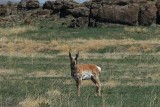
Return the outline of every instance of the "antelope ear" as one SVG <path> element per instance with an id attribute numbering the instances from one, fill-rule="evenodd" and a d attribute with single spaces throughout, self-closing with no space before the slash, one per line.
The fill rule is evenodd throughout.
<path id="1" fill-rule="evenodd" d="M 76 61 L 79 55 L 79 50 L 76 55 L 76 59 L 75 57 Z"/>
<path id="2" fill-rule="evenodd" d="M 70 50 L 69 51 L 69 58 L 71 59 L 72 58 Z"/>

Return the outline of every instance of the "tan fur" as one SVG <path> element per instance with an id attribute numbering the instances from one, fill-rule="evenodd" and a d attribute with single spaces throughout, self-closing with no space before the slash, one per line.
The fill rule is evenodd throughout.
<path id="1" fill-rule="evenodd" d="M 80 73 L 84 72 L 85 71 L 92 71 L 93 74 L 98 75 L 99 75 L 100 71 L 98 69 L 96 65 L 92 64 L 78 64 L 77 67 L 77 72 Z"/>

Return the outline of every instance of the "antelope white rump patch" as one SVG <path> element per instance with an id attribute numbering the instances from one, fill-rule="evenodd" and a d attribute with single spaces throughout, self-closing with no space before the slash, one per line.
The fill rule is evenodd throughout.
<path id="1" fill-rule="evenodd" d="M 101 73 L 101 67 L 97 66 L 98 69 Z"/>

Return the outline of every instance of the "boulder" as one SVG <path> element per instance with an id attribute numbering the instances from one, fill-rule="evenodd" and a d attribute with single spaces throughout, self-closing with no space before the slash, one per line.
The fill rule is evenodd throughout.
<path id="1" fill-rule="evenodd" d="M 8 7 L 12 7 L 14 4 L 10 1 L 8 1 L 7 4 Z"/>
<path id="2" fill-rule="evenodd" d="M 17 8 L 18 10 L 25 9 L 26 9 L 26 5 L 28 0 L 22 0 L 18 3 Z"/>
<path id="3" fill-rule="evenodd" d="M 145 3 L 149 0 L 103 0 L 102 2 L 106 4 L 115 5 L 128 5 L 130 3 Z"/>
<path id="4" fill-rule="evenodd" d="M 92 0 L 92 2 L 102 2 L 104 0 Z"/>
<path id="5" fill-rule="evenodd" d="M 157 15 L 156 17 L 157 13 L 157 9 L 155 4 L 150 2 L 149 2 L 147 3 L 146 3 L 142 5 L 141 5 L 140 9 L 139 18 L 139 24 L 142 25 L 148 26 L 154 24 L 152 23 L 156 23 L 156 21 Z"/>
<path id="6" fill-rule="evenodd" d="M 50 15 L 50 11 L 46 9 L 41 10 L 43 9 L 41 9 L 37 11 L 37 15 L 40 16 L 49 16 Z"/>
<path id="7" fill-rule="evenodd" d="M 0 16 L 8 16 L 12 14 L 12 10 L 6 6 L 4 5 L 0 5 Z"/>
<path id="8" fill-rule="evenodd" d="M 90 12 L 89 8 L 85 7 L 76 7 L 78 8 L 71 9 L 67 9 L 68 14 L 73 16 L 74 17 L 88 17 L 89 16 L 89 12 Z"/>
<path id="9" fill-rule="evenodd" d="M 73 28 L 80 27 L 88 27 L 88 21 L 89 23 L 88 17 L 79 17 L 79 18 L 71 20 L 69 27 Z"/>
<path id="10" fill-rule="evenodd" d="M 130 1 L 128 0 L 103 0 L 103 3 L 111 5 L 126 5 L 130 3 Z"/>
<path id="11" fill-rule="evenodd" d="M 97 18 L 98 14 L 98 13 L 100 10 L 101 7 L 102 9 L 102 5 L 100 4 L 92 3 L 90 9 L 90 17 L 94 19 Z"/>
<path id="12" fill-rule="evenodd" d="M 79 6 L 79 4 L 75 2 L 71 1 L 62 1 L 62 5 L 58 5 L 58 8 L 60 8 L 60 17 L 67 17 L 65 16 L 69 15 L 67 9 L 74 9 Z M 57 10 L 59 9 L 54 9 Z"/>
<path id="13" fill-rule="evenodd" d="M 157 0 L 156 4 L 157 8 L 157 23 L 160 24 L 160 0 Z"/>
<path id="14" fill-rule="evenodd" d="M 26 3 L 26 7 L 28 10 L 32 9 L 36 9 L 40 7 L 40 4 L 38 0 L 28 0 Z"/>
<path id="15" fill-rule="evenodd" d="M 137 25 L 138 21 L 139 5 L 137 4 L 129 4 L 124 6 L 118 5 L 110 5 L 104 4 L 104 5 L 100 7 L 98 5 L 99 9 L 97 9 L 96 5 L 93 9 L 92 11 L 91 9 L 91 18 L 95 18 L 96 20 L 100 22 L 115 23 L 123 24 L 132 25 Z"/>
<path id="16" fill-rule="evenodd" d="M 46 1 L 43 5 L 43 9 L 53 9 L 54 5 L 53 7 L 54 4 L 54 1 Z"/>
<path id="17" fill-rule="evenodd" d="M 82 3 L 81 2 L 80 7 L 85 7 L 90 8 L 92 2 L 91 1 L 87 1 Z"/>
<path id="18" fill-rule="evenodd" d="M 150 0 L 130 0 L 130 3 L 148 3 L 146 2 Z"/>
<path id="19" fill-rule="evenodd" d="M 62 4 L 63 4 L 62 8 L 65 9 L 73 9 L 80 6 L 79 5 L 79 4 L 73 1 L 63 1 Z"/>
<path id="20" fill-rule="evenodd" d="M 17 9 L 21 9 L 19 10 L 24 9 L 28 9 L 28 10 L 32 9 L 36 9 L 40 7 L 39 1 L 37 0 L 21 0 L 18 4 Z"/>
<path id="21" fill-rule="evenodd" d="M 88 27 L 97 27 L 97 23 L 95 19 L 89 18 Z"/>
<path id="22" fill-rule="evenodd" d="M 57 1 L 46 1 L 43 6 L 43 9 L 49 9 L 53 10 L 53 14 L 59 13 L 60 17 L 65 17 L 69 14 L 67 13 L 70 12 L 72 11 L 70 10 L 67 12 L 67 9 L 75 9 L 73 8 L 79 7 L 80 4 L 77 3 L 73 1 L 59 0 L 55 0 Z"/>
<path id="23" fill-rule="evenodd" d="M 3 5 L 0 5 L 0 16 L 5 16 L 7 11 L 7 7 Z"/>
<path id="24" fill-rule="evenodd" d="M 61 0 L 55 0 L 57 1 L 52 2 L 54 1 L 49 1 L 45 3 L 47 6 L 47 3 L 49 7 L 54 7 L 52 8 L 58 10 L 65 9 L 72 9 L 79 6 L 79 4 L 75 2 L 71 1 L 67 1 L 63 0 L 65 1 Z"/>

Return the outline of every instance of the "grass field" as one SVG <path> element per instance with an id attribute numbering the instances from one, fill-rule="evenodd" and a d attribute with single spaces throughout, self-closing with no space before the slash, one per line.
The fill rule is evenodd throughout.
<path id="1" fill-rule="evenodd" d="M 43 21 L 32 26 L 22 25 L 11 27 L 0 27 L 0 107 L 159 107 L 160 103 L 160 31 L 160 27 L 131 27 L 109 28 L 85 28 L 71 29 L 51 21 Z M 81 89 L 81 97 L 76 97 L 76 89 L 75 82 L 70 75 L 70 67 L 68 55 L 68 50 L 71 48 L 74 54 L 78 49 L 80 52 L 79 63 L 91 63 L 99 65 L 102 69 L 102 72 L 100 76 L 100 80 L 102 85 L 102 95 L 98 97 L 95 94 L 95 85 L 89 81 L 83 81 Z"/>

